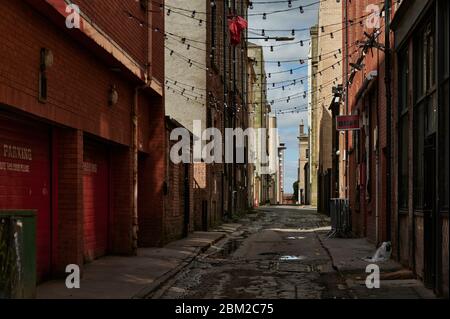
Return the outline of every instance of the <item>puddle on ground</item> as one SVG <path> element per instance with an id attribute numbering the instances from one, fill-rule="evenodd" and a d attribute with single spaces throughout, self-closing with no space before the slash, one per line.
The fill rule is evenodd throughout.
<path id="1" fill-rule="evenodd" d="M 278 253 L 274 252 L 262 252 L 264 253 L 259 253 L 259 255 L 264 256 L 269 256 L 278 255 Z"/>
<path id="2" fill-rule="evenodd" d="M 237 239 L 232 239 L 226 242 L 223 246 L 219 248 L 217 252 L 209 256 L 211 258 L 216 258 L 225 259 L 236 251 L 242 243 L 244 239 L 242 238 L 235 238 Z"/>
<path id="3" fill-rule="evenodd" d="M 288 240 L 299 240 L 304 239 L 306 238 L 301 236 L 295 237 L 296 236 L 292 236 L 285 238 Z"/>
<path id="4" fill-rule="evenodd" d="M 303 260 L 307 258 L 304 256 L 297 256 L 285 255 L 287 256 L 282 256 L 278 259 L 281 261 L 292 261 Z"/>

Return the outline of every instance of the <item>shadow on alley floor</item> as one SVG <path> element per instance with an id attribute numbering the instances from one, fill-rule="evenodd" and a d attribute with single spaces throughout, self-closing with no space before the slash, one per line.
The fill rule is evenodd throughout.
<path id="1" fill-rule="evenodd" d="M 182 240 L 174 242 L 162 248 L 140 249 L 137 257 L 123 257 L 111 256 L 100 259 L 86 266 L 80 289 L 70 290 L 66 288 L 63 280 L 44 283 L 38 287 L 38 298 L 206 298 L 210 299 L 229 298 L 301 299 L 358 298 L 434 298 L 433 294 L 423 287 L 422 283 L 414 278 L 397 263 L 393 261 L 379 264 L 383 279 L 379 289 L 368 289 L 365 284 L 367 262 L 362 259 L 372 255 L 375 248 L 364 239 L 327 239 L 326 235 L 330 229 L 329 218 L 308 207 L 282 206 L 261 207 L 233 223 L 224 224 L 212 232 L 197 232 Z"/>

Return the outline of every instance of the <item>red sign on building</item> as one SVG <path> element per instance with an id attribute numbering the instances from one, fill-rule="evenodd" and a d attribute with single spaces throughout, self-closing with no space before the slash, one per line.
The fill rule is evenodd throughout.
<path id="1" fill-rule="evenodd" d="M 341 131 L 350 130 L 356 130 L 360 129 L 359 120 L 359 116 L 357 115 L 351 115 L 349 116 L 337 116 L 336 121 L 336 129 Z"/>

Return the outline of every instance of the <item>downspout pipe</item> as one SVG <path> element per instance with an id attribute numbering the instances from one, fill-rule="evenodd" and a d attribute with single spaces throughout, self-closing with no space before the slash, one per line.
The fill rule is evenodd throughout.
<path id="1" fill-rule="evenodd" d="M 228 108 L 224 106 L 226 105 L 229 107 L 228 102 L 228 85 L 227 80 L 228 82 L 227 73 L 227 47 L 226 43 L 227 39 L 227 1 L 222 1 L 223 9 L 223 17 L 222 21 L 223 33 L 223 74 L 222 78 L 223 82 L 223 126 L 224 130 L 226 129 L 228 113 Z M 227 209 L 227 217 L 231 217 L 230 200 L 231 200 L 230 191 L 229 169 L 227 169 L 226 172 L 227 182 L 228 180 L 226 193 L 228 194 Z M 224 162 L 223 166 L 229 168 L 228 164 Z M 223 192 L 222 199 L 225 193 Z"/>
<path id="2" fill-rule="evenodd" d="M 390 32 L 391 3 L 391 0 L 385 0 L 385 75 L 386 97 L 387 121 L 386 120 L 387 132 L 387 139 L 386 144 L 387 148 L 386 153 L 387 162 L 386 173 L 386 183 L 387 181 L 386 190 L 386 240 L 391 241 L 391 163 L 391 129 L 392 117 L 391 73 L 391 55 Z"/>
<path id="3" fill-rule="evenodd" d="M 152 54 L 152 45 L 153 41 L 152 37 L 152 33 L 149 28 L 147 31 L 147 57 L 146 80 L 146 85 L 135 86 L 134 93 L 133 104 L 131 110 L 131 155 L 132 177 L 132 203 L 131 207 L 132 213 L 132 254 L 136 256 L 138 245 L 138 233 L 139 229 L 138 214 L 138 156 L 139 151 L 138 138 L 138 130 L 139 122 L 138 124 L 139 104 L 139 95 L 140 91 L 147 88 L 151 82 L 152 76 L 151 68 Z M 147 10 L 147 25 L 152 25 L 152 10 Z M 152 3 L 148 0 L 147 6 L 149 9 Z"/>
<path id="4" fill-rule="evenodd" d="M 138 241 L 138 123 L 139 91 L 144 87 L 139 86 L 134 89 L 134 99 L 132 107 L 131 116 L 131 146 L 132 178 L 132 183 L 133 187 L 132 194 L 132 243 L 133 255 L 137 255 Z"/>
<path id="5" fill-rule="evenodd" d="M 345 40 L 345 115 L 349 115 L 349 54 L 348 43 L 349 39 L 348 28 L 348 1 L 344 0 L 344 10 L 345 32 L 344 36 Z M 349 184 L 348 171 L 349 167 L 348 150 L 348 139 L 349 135 L 347 131 L 345 133 L 345 180 L 345 197 L 349 199 Z"/>

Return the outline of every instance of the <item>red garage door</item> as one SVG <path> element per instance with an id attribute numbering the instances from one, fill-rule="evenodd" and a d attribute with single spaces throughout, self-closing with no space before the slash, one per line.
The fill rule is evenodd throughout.
<path id="1" fill-rule="evenodd" d="M 108 246 L 109 201 L 109 158 L 107 148 L 98 143 L 85 141 L 84 145 L 84 163 L 83 167 L 84 173 L 83 177 L 84 215 L 84 252 L 86 261 L 90 261 L 101 256 L 106 254 Z"/>
<path id="2" fill-rule="evenodd" d="M 37 279 L 41 280 L 50 273 L 51 259 L 51 220 L 50 147 L 50 130 L 46 127 L 29 121 L 20 121 L 13 117 L 0 116 L 0 209 L 32 209 L 37 210 Z"/>

